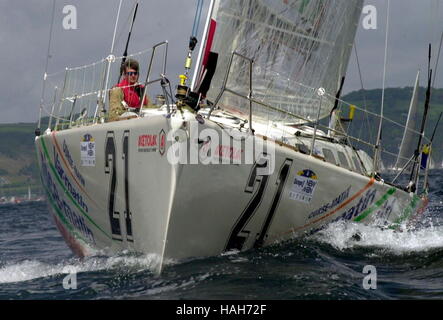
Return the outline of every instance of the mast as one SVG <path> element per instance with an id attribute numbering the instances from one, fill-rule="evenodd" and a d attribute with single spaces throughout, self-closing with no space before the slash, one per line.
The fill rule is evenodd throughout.
<path id="1" fill-rule="evenodd" d="M 423 189 L 425 193 L 428 193 L 429 188 L 428 183 L 428 177 L 429 171 L 431 164 L 432 160 L 431 156 L 432 152 L 432 146 L 436 131 L 439 125 L 443 112 L 441 112 L 438 119 L 433 132 L 432 136 L 430 140 L 429 147 L 429 152 L 427 160 L 426 158 L 425 170 L 425 174 L 423 186 Z"/>
<path id="2" fill-rule="evenodd" d="M 123 67 L 124 64 L 126 60 L 128 53 L 128 48 L 132 34 L 134 24 L 137 14 L 139 4 L 139 0 L 137 0 L 134 11 L 130 28 L 127 40 L 124 51 L 122 60 L 121 65 Z M 120 69 L 120 74 L 119 78 L 121 77 L 124 70 L 121 68 Z"/>
<path id="3" fill-rule="evenodd" d="M 425 126 L 428 114 L 431 94 L 432 80 L 432 74 L 433 72 L 430 66 L 431 60 L 431 44 L 429 44 L 428 59 L 428 82 L 423 116 L 421 126 L 419 138 L 416 149 L 414 155 L 414 161 L 412 171 L 411 169 L 410 181 L 408 185 L 408 189 L 412 192 L 416 192 L 420 168 L 419 163 L 419 159 L 422 141 L 424 137 Z"/>

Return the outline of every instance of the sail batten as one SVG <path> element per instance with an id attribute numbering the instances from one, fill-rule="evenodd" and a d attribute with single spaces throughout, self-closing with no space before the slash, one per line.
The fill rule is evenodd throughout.
<path id="1" fill-rule="evenodd" d="M 217 22 L 217 30 L 213 39 L 212 51 L 218 54 L 218 64 L 207 98 L 214 100 L 220 92 L 231 56 L 234 51 L 255 61 L 252 76 L 254 98 L 306 119 L 316 119 L 320 107 L 320 118 L 327 117 L 334 104 L 334 97 L 337 90 L 337 80 L 345 74 L 353 44 L 362 6 L 362 0 L 245 0 L 225 0 L 219 2 L 212 18 Z M 248 61 L 235 57 L 232 62 L 227 88 L 248 96 L 250 78 Z M 269 109 L 256 107 L 253 115 L 265 117 L 274 121 L 286 121 L 290 118 L 287 113 L 270 111 Z M 247 104 L 237 96 L 224 95 L 220 103 L 247 113 Z M 321 108 L 315 88 L 323 87 L 329 95 L 322 98 Z"/>

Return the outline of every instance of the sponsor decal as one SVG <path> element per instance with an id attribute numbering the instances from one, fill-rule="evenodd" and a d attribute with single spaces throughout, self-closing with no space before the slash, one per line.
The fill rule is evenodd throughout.
<path id="1" fill-rule="evenodd" d="M 374 205 L 357 216 L 355 217 L 354 221 L 359 222 L 363 220 L 370 215 L 371 215 L 375 212 L 380 208 L 382 208 L 381 210 L 377 211 L 376 215 L 386 219 L 388 219 L 395 201 L 395 199 L 389 206 L 387 200 L 396 192 L 396 188 L 390 188 L 387 193 L 382 196 Z"/>
<path id="2" fill-rule="evenodd" d="M 138 148 L 138 152 L 158 152 L 162 156 L 165 154 L 166 150 L 166 134 L 165 130 L 161 129 L 159 133 L 160 134 L 143 134 L 139 136 L 138 135 L 138 140 L 137 144 Z"/>
<path id="3" fill-rule="evenodd" d="M 242 159 L 242 155 L 244 152 L 244 150 L 233 146 L 213 143 L 213 145 L 210 140 L 205 142 L 204 143 L 199 152 L 200 160 L 206 160 L 208 159 L 213 161 L 210 163 L 230 163 L 232 162 L 236 164 L 240 164 Z"/>
<path id="4" fill-rule="evenodd" d="M 374 202 L 377 192 L 374 188 L 373 190 L 369 190 L 360 198 L 358 203 L 352 207 L 346 210 L 343 214 L 332 221 L 333 222 L 344 219 L 345 220 L 351 220 L 357 217 L 361 214 Z"/>
<path id="5" fill-rule="evenodd" d="M 218 145 L 215 150 L 215 157 L 219 159 L 232 160 L 241 161 L 241 158 L 243 150 L 227 145 Z"/>
<path id="6" fill-rule="evenodd" d="M 156 152 L 158 148 L 158 135 L 148 134 L 143 134 L 145 135 L 140 135 L 138 138 L 138 152 Z"/>
<path id="7" fill-rule="evenodd" d="M 344 191 L 336 198 L 329 203 L 326 204 L 314 211 L 309 214 L 308 219 L 311 219 L 320 215 L 333 209 L 342 203 L 349 197 L 351 186 L 350 186 Z"/>
<path id="8" fill-rule="evenodd" d="M 318 179 L 315 173 L 312 170 L 306 169 L 305 170 L 299 171 L 296 175 L 289 193 L 289 198 L 297 201 L 306 203 L 310 203 L 312 199 L 315 194 L 316 187 L 318 182 Z"/>
<path id="9" fill-rule="evenodd" d="M 81 142 L 80 146 L 81 154 L 81 166 L 95 166 L 96 161 L 95 142 L 94 138 L 89 134 L 85 134 L 82 139 Z"/>
<path id="10" fill-rule="evenodd" d="M 166 134 L 164 130 L 162 129 L 159 134 L 159 152 L 162 157 L 165 153 L 166 149 Z"/>
<path id="11" fill-rule="evenodd" d="M 335 214 L 352 202 L 359 198 L 363 194 L 374 184 L 375 180 L 374 178 L 371 178 L 367 184 L 360 190 L 358 191 L 348 199 L 334 209 L 330 212 L 319 217 L 309 222 L 302 226 L 296 228 L 292 228 L 287 231 L 286 232 L 274 235 L 268 238 L 268 241 L 272 241 L 277 239 L 283 236 L 288 236 L 286 235 L 292 234 L 301 230 L 306 229 L 321 221 L 326 219 L 331 216 Z M 326 223 L 322 227 L 315 229 L 310 229 L 309 234 L 315 233 L 325 227 Z M 372 196 L 372 195 L 368 199 L 368 206 Z M 336 220 L 343 218 L 340 215 Z M 376 192 L 374 189 L 374 198 Z M 346 209 L 345 214 L 349 211 Z M 361 213 L 362 216 L 365 213 Z M 363 197 L 366 198 L 367 195 Z M 369 210 L 371 209 L 366 209 Z"/>
<path id="12" fill-rule="evenodd" d="M 66 141 L 64 139 L 63 144 L 63 153 L 69 165 L 74 172 L 75 175 L 83 186 L 85 186 L 85 180 L 77 168 L 73 159 L 72 158 L 71 154 L 67 145 Z"/>
<path id="13" fill-rule="evenodd" d="M 93 232 L 89 229 L 83 217 L 74 210 L 69 205 L 59 194 L 58 190 L 46 164 L 45 159 L 42 153 L 40 153 L 41 159 L 42 168 L 42 172 L 41 177 L 52 204 L 55 210 L 61 219 L 71 227 L 72 227 L 82 235 L 86 239 L 90 242 L 95 243 Z"/>
<path id="14" fill-rule="evenodd" d="M 54 157 L 55 159 L 55 169 L 61 180 L 73 198 L 81 208 L 87 212 L 88 212 L 88 208 L 87 204 L 83 201 L 83 199 L 81 195 L 74 187 L 71 183 L 62 166 L 59 157 L 58 153 L 55 153 Z"/>
<path id="15" fill-rule="evenodd" d="M 80 236 L 73 228 L 69 223 L 57 205 L 55 205 L 50 193 L 48 184 L 44 178 L 43 171 L 47 171 L 47 174 L 49 174 L 49 168 L 51 173 L 50 177 L 55 187 L 55 183 L 62 189 L 61 194 L 65 198 L 69 199 L 82 215 L 87 219 L 89 223 L 93 225 L 100 231 L 108 238 L 111 239 L 111 236 L 104 231 L 85 211 L 77 202 L 72 196 L 70 192 L 66 189 L 65 184 L 60 178 L 54 165 L 51 160 L 44 138 L 39 139 L 41 144 L 42 150 L 39 150 L 42 161 L 42 166 L 45 166 L 41 173 L 42 183 L 45 188 L 52 207 L 56 212 L 58 216 L 65 225 L 77 235 L 75 236 Z M 53 181 L 52 178 L 56 178 Z M 56 195 L 54 199 L 57 199 Z"/>

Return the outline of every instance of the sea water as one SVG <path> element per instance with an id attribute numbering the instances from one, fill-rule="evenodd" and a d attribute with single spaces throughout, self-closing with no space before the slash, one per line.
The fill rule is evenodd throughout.
<path id="1" fill-rule="evenodd" d="M 171 262 L 160 276 L 152 272 L 158 260 L 155 256 L 124 253 L 113 257 L 99 255 L 80 260 L 72 254 L 57 231 L 44 202 L 0 206 L 0 299 L 169 299 L 276 300 L 309 299 L 443 299 L 443 170 L 432 170 L 430 180 L 430 203 L 415 229 L 401 232 L 353 223 L 338 222 L 315 234 L 269 247 L 240 252 L 232 252 L 214 257 L 186 261 L 178 263 Z M 367 288 L 368 276 L 372 277 L 371 282 L 377 288 Z M 372 273 L 362 271 L 368 266 L 373 266 Z"/>

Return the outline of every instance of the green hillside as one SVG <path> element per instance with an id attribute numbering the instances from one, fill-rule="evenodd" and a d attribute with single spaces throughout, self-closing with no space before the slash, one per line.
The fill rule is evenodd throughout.
<path id="1" fill-rule="evenodd" d="M 20 195 L 26 193 L 28 185 L 31 185 L 32 193 L 41 193 L 41 188 L 34 144 L 34 132 L 36 125 L 32 123 L 20 123 L 16 124 L 0 124 L 0 196 L 7 195 Z"/>
<path id="2" fill-rule="evenodd" d="M 413 87 L 407 87 L 403 88 L 387 88 L 385 91 L 384 116 L 401 124 L 405 125 L 407 119 L 411 97 L 413 92 Z M 376 113 L 380 113 L 382 93 L 382 89 L 373 89 L 375 90 L 355 91 L 350 93 L 341 98 L 344 100 L 361 108 L 366 106 L 367 110 Z M 357 111 L 351 129 L 353 135 L 361 136 L 364 139 L 369 139 L 374 143 L 379 125 L 378 119 L 374 117 L 364 118 L 362 112 Z M 403 128 L 384 120 L 382 131 L 382 144 L 384 148 L 393 153 L 397 154 L 403 135 Z M 429 116 L 426 126 L 425 135 L 430 138 L 433 131 L 439 115 L 443 110 L 443 89 L 434 89 L 432 92 Z M 437 163 L 441 163 L 443 156 L 443 118 L 435 135 L 433 146 L 433 153 L 432 158 Z M 416 130 L 419 131 L 423 115 L 426 91 L 425 87 L 419 89 L 419 115 L 417 123 Z M 392 164 L 393 157 L 385 155 L 384 160 L 386 165 Z"/>

